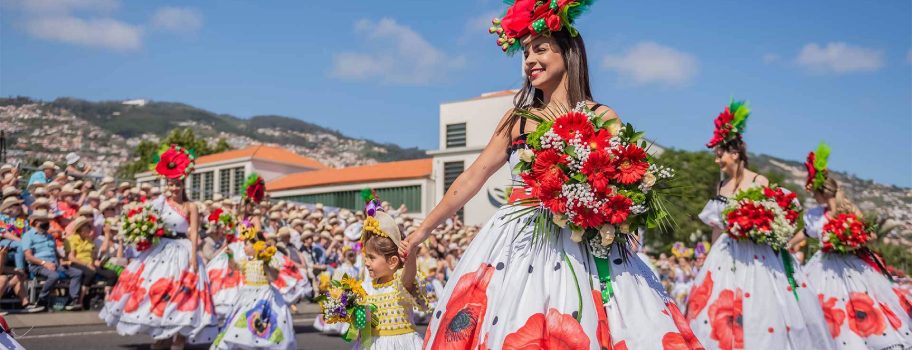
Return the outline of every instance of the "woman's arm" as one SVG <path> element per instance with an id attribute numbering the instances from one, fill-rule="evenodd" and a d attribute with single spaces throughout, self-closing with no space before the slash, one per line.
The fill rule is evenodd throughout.
<path id="1" fill-rule="evenodd" d="M 189 226 L 187 234 L 191 244 L 190 261 L 191 267 L 191 271 L 197 272 L 197 267 L 199 255 L 198 252 L 198 223 L 199 215 L 197 206 L 193 202 L 189 202 Z"/>
<path id="2" fill-rule="evenodd" d="M 807 237 L 804 230 L 799 230 L 789 241 L 787 245 L 790 252 L 794 253 L 797 251 L 797 247 L 803 242 L 805 241 Z"/>
<path id="3" fill-rule="evenodd" d="M 416 231 L 401 242 L 399 251 L 400 255 L 405 256 L 415 247 L 426 239 L 430 232 L 448 217 L 453 216 L 470 198 L 474 196 L 492 174 L 502 167 L 507 160 L 506 151 L 510 144 L 509 135 L 495 132 L 482 152 L 469 168 L 459 175 L 450 187 L 439 204 L 434 207 Z M 506 123 L 508 119 L 512 117 L 512 109 L 502 119 L 501 124 Z"/>
<path id="4" fill-rule="evenodd" d="M 401 275 L 401 282 L 403 286 L 410 294 L 415 295 L 416 289 L 417 260 L 417 254 L 413 254 L 418 250 L 416 248 L 415 252 L 410 253 L 406 259 L 402 274 Z"/>

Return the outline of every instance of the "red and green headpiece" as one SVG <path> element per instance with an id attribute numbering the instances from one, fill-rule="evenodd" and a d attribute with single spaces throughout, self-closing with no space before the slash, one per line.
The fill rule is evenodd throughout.
<path id="1" fill-rule="evenodd" d="M 488 32 L 498 35 L 497 43 L 503 51 L 512 54 L 522 49 L 520 40 L 527 35 L 545 35 L 565 29 L 573 36 L 579 34 L 573 24 L 575 19 L 580 15 L 586 12 L 595 0 L 508 0 L 504 2 L 510 6 L 501 18 L 495 18 Z"/>
<path id="2" fill-rule="evenodd" d="M 196 155 L 195 150 L 184 148 L 178 145 L 173 144 L 169 146 L 163 146 L 153 160 L 155 165 L 154 168 L 157 173 L 169 179 L 185 179 L 193 170 L 195 165 Z"/>
<path id="3" fill-rule="evenodd" d="M 808 171 L 806 183 L 813 191 L 821 191 L 824 187 L 828 174 L 827 165 L 828 167 L 828 158 L 831 151 L 830 147 L 823 142 L 820 142 L 816 151 L 808 154 L 805 165 Z"/>
<path id="4" fill-rule="evenodd" d="M 746 126 L 747 119 L 750 115 L 750 110 L 745 101 L 739 101 L 731 100 L 728 106 L 726 106 L 724 111 L 718 115 L 714 122 L 715 128 L 713 137 L 706 145 L 707 148 L 713 148 L 720 144 L 741 138 Z"/>
<path id="5" fill-rule="evenodd" d="M 265 182 L 263 178 L 255 173 L 253 173 L 247 177 L 244 184 L 245 188 L 244 198 L 252 200 L 254 203 L 259 204 L 263 199 L 265 195 Z"/>

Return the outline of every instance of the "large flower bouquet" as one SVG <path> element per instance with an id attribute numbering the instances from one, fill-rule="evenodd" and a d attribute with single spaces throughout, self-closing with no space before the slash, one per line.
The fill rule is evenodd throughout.
<path id="1" fill-rule="evenodd" d="M 150 205 L 137 206 L 126 211 L 121 217 L 121 228 L 118 234 L 123 242 L 134 246 L 137 251 L 143 251 L 158 243 L 160 238 L 165 236 L 167 232 L 162 222 Z"/>
<path id="2" fill-rule="evenodd" d="M 865 246 L 870 237 L 871 228 L 867 227 L 865 223 L 854 214 L 848 213 L 841 213 L 832 218 L 823 226 L 821 239 L 823 251 L 827 252 L 834 251 L 842 253 L 850 253 Z"/>
<path id="3" fill-rule="evenodd" d="M 315 301 L 319 303 L 324 322 L 329 323 L 346 323 L 350 325 L 347 331 L 342 338 L 349 342 L 355 339 L 360 331 L 370 331 L 371 326 L 377 326 L 376 318 L 371 318 L 370 313 L 376 311 L 376 306 L 366 303 L 367 295 L 360 282 L 346 274 L 339 280 L 332 280 L 328 289 L 316 297 Z M 368 325 L 369 319 L 372 324 Z"/>
<path id="4" fill-rule="evenodd" d="M 750 239 L 757 243 L 769 245 L 775 249 L 780 249 L 785 247 L 791 235 L 797 231 L 799 214 L 801 209 L 795 194 L 775 186 L 755 187 L 739 192 L 729 203 L 723 212 L 729 235 L 737 239 Z"/>
<path id="5" fill-rule="evenodd" d="M 528 147 L 519 151 L 520 162 L 512 170 L 522 178 L 522 185 L 530 189 L 531 197 L 516 202 L 518 218 L 533 212 L 535 218 L 530 222 L 538 233 L 552 232 L 553 225 L 571 229 L 571 239 L 576 242 L 587 240 L 597 256 L 606 257 L 610 246 L 618 233 L 629 234 L 643 227 L 651 228 L 667 224 L 669 218 L 661 194 L 674 175 L 674 170 L 659 165 L 647 151 L 648 145 L 643 139 L 644 133 L 635 130 L 631 124 L 621 125 L 617 119 L 605 119 L 604 114 L 598 115 L 581 102 L 574 110 L 552 117 L 544 117 L 525 111 L 518 111 L 521 117 L 537 121 L 539 126 L 524 140 Z"/>

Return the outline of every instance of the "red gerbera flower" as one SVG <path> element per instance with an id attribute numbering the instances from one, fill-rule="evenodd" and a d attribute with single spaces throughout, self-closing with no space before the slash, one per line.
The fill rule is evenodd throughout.
<path id="1" fill-rule="evenodd" d="M 197 284 L 199 276 L 191 271 L 184 271 L 180 279 L 173 284 L 171 294 L 173 297 L 171 302 L 177 305 L 177 310 L 182 311 L 194 311 L 198 306 L 200 297 L 197 288 Z"/>
<path id="2" fill-rule="evenodd" d="M 534 160 L 531 173 L 534 177 L 539 178 L 550 176 L 554 176 L 557 174 L 564 174 L 561 165 L 566 165 L 568 161 L 567 156 L 553 149 L 547 149 L 537 153 Z"/>
<path id="3" fill-rule="evenodd" d="M 581 227 L 596 227 L 600 226 L 605 222 L 606 218 L 601 212 L 597 211 L 582 206 L 578 206 L 573 208 L 574 216 L 573 220 L 575 224 Z"/>
<path id="4" fill-rule="evenodd" d="M 718 296 L 717 299 L 709 308 L 708 314 L 711 325 L 711 331 L 710 335 L 711 339 L 718 341 L 719 348 L 726 349 L 742 349 L 744 345 L 742 294 L 741 289 L 739 288 L 734 291 L 727 289 L 723 290 Z"/>
<path id="5" fill-rule="evenodd" d="M 608 198 L 608 199 L 601 209 L 609 223 L 614 224 L 620 224 L 627 220 L 630 213 L 630 208 L 633 204 L 632 200 L 622 195 L 615 195 Z"/>
<path id="6" fill-rule="evenodd" d="M 166 278 L 162 278 L 153 283 L 149 288 L 149 298 L 152 313 L 162 318 L 165 309 L 171 300 L 172 296 L 173 285 L 172 280 Z"/>
<path id="7" fill-rule="evenodd" d="M 207 219 L 211 222 L 216 222 L 220 219 L 219 218 L 223 211 L 221 208 L 217 208 L 211 212 Z"/>
<path id="8" fill-rule="evenodd" d="M 891 309 L 887 305 L 883 303 L 879 303 L 884 315 L 885 315 L 890 324 L 895 330 L 899 329 L 901 325 L 901 321 Z"/>
<path id="9" fill-rule="evenodd" d="M 884 318 L 879 308 L 875 305 L 873 300 L 865 293 L 851 292 L 846 306 L 846 310 L 848 318 L 848 324 L 850 329 L 861 337 L 866 337 L 883 333 L 886 326 L 884 322 Z"/>
<path id="10" fill-rule="evenodd" d="M 584 141 L 589 139 L 594 134 L 594 128 L 585 113 L 573 111 L 565 114 L 557 118 L 554 122 L 552 128 L 556 134 L 564 140 L 570 140 L 574 138 L 575 134 L 579 133 Z"/>
<path id="11" fill-rule="evenodd" d="M 622 184 L 630 185 L 641 180 L 643 176 L 649 168 L 649 164 L 646 160 L 647 153 L 641 148 L 633 144 L 628 144 L 627 146 L 614 150 L 617 172 L 614 176 L 615 180 Z"/>
<path id="12" fill-rule="evenodd" d="M 687 303 L 687 319 L 691 321 L 697 318 L 699 314 L 706 306 L 713 288 L 713 281 L 711 271 L 708 271 L 702 283 L 698 286 L 692 287 Z"/>
<path id="13" fill-rule="evenodd" d="M 160 155 L 160 159 L 155 168 L 159 174 L 167 178 L 173 179 L 180 178 L 188 173 L 187 169 L 192 166 L 192 161 L 186 152 L 178 150 L 176 145 L 171 145 L 170 148 Z"/>
<path id="14" fill-rule="evenodd" d="M 481 264 L 475 272 L 468 273 L 460 277 L 452 293 L 441 318 L 433 344 L 430 348 L 447 350 L 452 349 L 474 349 L 479 342 L 481 325 L 487 308 L 487 288 L 495 269 L 489 264 Z"/>
<path id="15" fill-rule="evenodd" d="M 587 142 L 592 150 L 603 150 L 607 149 L 610 145 L 610 140 L 613 136 L 609 130 L 603 129 L 598 129 Z"/>
<path id="16" fill-rule="evenodd" d="M 540 313 L 532 315 L 520 329 L 506 336 L 504 340 L 504 350 L 543 349 L 565 349 L 569 350 L 580 349 L 589 349 L 590 342 L 578 321 L 570 315 L 561 313 L 556 308 L 550 308 L 547 315 Z"/>
<path id="17" fill-rule="evenodd" d="M 841 309 L 836 307 L 837 298 L 833 297 L 829 298 L 824 302 L 824 294 L 818 294 L 818 297 L 822 306 L 823 312 L 831 335 L 834 339 L 838 337 L 841 331 L 842 325 L 845 319 L 845 312 Z"/>
<path id="18" fill-rule="evenodd" d="M 605 151 L 593 151 L 589 156 L 582 168 L 581 172 L 587 176 L 588 182 L 598 194 L 606 195 L 611 193 L 610 184 L 611 179 L 615 176 L 616 170 L 610 154 Z"/>
<path id="19" fill-rule="evenodd" d="M 593 290 L 592 293 L 597 315 L 597 338 L 599 346 L 603 349 L 611 349 L 611 334 L 606 312 L 605 311 L 601 296 L 601 292 L 597 290 Z"/>
<path id="20" fill-rule="evenodd" d="M 251 198 L 256 204 L 262 201 L 265 195 L 265 182 L 262 177 L 257 177 L 254 183 L 250 184 L 245 190 L 246 198 Z"/>

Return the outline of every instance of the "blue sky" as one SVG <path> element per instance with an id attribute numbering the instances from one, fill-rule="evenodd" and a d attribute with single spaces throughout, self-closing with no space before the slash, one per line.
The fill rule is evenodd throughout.
<path id="1" fill-rule="evenodd" d="M 349 135 L 429 149 L 437 148 L 438 104 L 520 86 L 519 57 L 503 56 L 486 30 L 491 17 L 504 9 L 496 0 L 428 1 L 357 1 L 316 3 L 311 1 L 242 1 L 0 0 L 0 95 L 22 95 L 45 99 L 67 96 L 96 100 L 136 98 L 183 102 L 209 110 L 244 117 L 266 114 L 287 115 L 337 129 Z M 832 144 L 831 167 L 882 182 L 912 187 L 912 3 L 905 0 L 863 1 L 830 0 L 826 1 L 617 1 L 601 0 L 577 24 L 586 41 L 595 97 L 662 144 L 699 151 L 712 133 L 712 120 L 731 97 L 749 100 L 754 111 L 746 137 L 752 151 L 799 160 L 822 139 Z"/>

